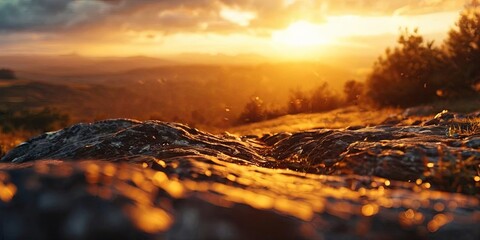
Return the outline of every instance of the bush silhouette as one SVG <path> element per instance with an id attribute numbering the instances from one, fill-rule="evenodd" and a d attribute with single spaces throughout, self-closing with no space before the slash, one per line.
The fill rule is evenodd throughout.
<path id="1" fill-rule="evenodd" d="M 2 68 L 1 70 L 0 68 L 0 79 L 7 80 L 12 80 L 16 79 L 16 77 L 14 71 L 9 69 Z"/>
<path id="2" fill-rule="evenodd" d="M 399 45 L 392 50 L 388 49 L 385 52 L 385 57 L 380 57 L 374 65 L 373 71 L 366 80 L 367 95 L 376 105 L 383 106 L 395 106 L 406 107 L 429 102 L 436 98 L 436 94 L 440 83 L 440 79 L 442 75 L 438 70 L 442 64 L 442 54 L 441 50 L 433 45 L 433 41 L 429 42 L 424 41 L 423 37 L 419 34 L 417 28 L 411 33 L 406 28 L 397 41 Z"/>
<path id="3" fill-rule="evenodd" d="M 245 105 L 244 109 L 240 116 L 238 120 L 239 123 L 249 123 L 258 122 L 266 119 L 264 104 L 262 100 L 258 97 L 252 97 L 249 102 Z"/>
<path id="4" fill-rule="evenodd" d="M 339 107 L 342 105 L 342 101 L 340 97 L 336 92 L 332 91 L 327 83 L 323 83 L 323 84 L 314 89 L 310 96 L 306 93 L 299 90 L 292 91 L 288 102 L 288 106 L 287 113 L 291 114 L 321 112 L 331 110 Z"/>
<path id="5" fill-rule="evenodd" d="M 343 91 L 345 96 L 345 103 L 348 105 L 355 105 L 359 104 L 364 93 L 364 83 L 359 82 L 355 80 L 348 80 L 344 85 Z"/>
<path id="6" fill-rule="evenodd" d="M 31 111 L 27 110 L 19 111 L 12 110 L 0 111 L 0 121 L 1 131 L 7 133 L 15 131 L 20 130 L 26 131 L 34 133 L 38 133 L 55 130 L 67 126 L 69 121 L 69 116 L 56 111 L 49 108 L 45 108 L 39 111 Z"/>
<path id="7" fill-rule="evenodd" d="M 477 95 L 480 88 L 480 5 L 477 0 L 472 0 L 460 15 L 455 27 L 451 29 L 445 42 L 440 48 L 434 46 L 433 41 L 429 42 L 424 41 L 423 37 L 416 30 L 411 33 L 406 29 L 398 39 L 398 46 L 392 50 L 387 49 L 384 57 L 380 57 L 374 65 L 373 70 L 366 82 L 366 97 L 378 106 L 393 106 L 406 107 L 430 102 L 439 98 L 466 98 Z"/>
<path id="8" fill-rule="evenodd" d="M 446 53 L 448 65 L 446 65 L 446 69 L 450 74 L 448 81 L 445 81 L 445 90 L 451 95 L 456 97 L 475 93 L 474 86 L 480 83 L 480 4 L 475 0 L 468 4 L 462 13 L 454 28 L 449 31 L 448 36 L 444 44 L 444 49 Z"/>
<path id="9" fill-rule="evenodd" d="M 289 98 L 287 110 L 288 114 L 296 114 L 309 112 L 311 111 L 310 100 L 306 93 L 300 90 L 300 89 L 296 89 L 298 90 L 291 91 Z"/>
<path id="10" fill-rule="evenodd" d="M 336 92 L 332 91 L 327 83 L 324 83 L 318 87 L 314 90 L 310 100 L 311 108 L 311 112 L 322 112 L 332 110 L 337 108 L 341 106 L 342 102 L 340 96 Z"/>

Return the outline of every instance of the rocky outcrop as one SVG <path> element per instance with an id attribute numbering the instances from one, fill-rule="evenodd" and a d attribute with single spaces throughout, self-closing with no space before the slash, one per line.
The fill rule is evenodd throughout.
<path id="1" fill-rule="evenodd" d="M 463 125 L 473 124 L 472 115 L 462 116 L 443 112 L 430 120 L 413 125 L 404 125 L 402 121 L 373 127 L 352 127 L 345 129 L 321 129 L 261 136 L 212 135 L 180 124 L 153 121 L 111 120 L 87 124 L 78 124 L 57 132 L 47 133 L 23 143 L 3 157 L 0 164 L 0 212 L 3 235 L 10 239 L 87 239 L 107 236 L 107 238 L 238 239 L 259 239 L 267 237 L 277 239 L 417 239 L 438 238 L 479 239 L 480 203 L 478 198 L 480 190 L 480 134 L 474 129 L 468 129 Z"/>
<path id="2" fill-rule="evenodd" d="M 47 133 L 26 142 L 9 152 L 1 161 L 19 163 L 46 158 L 51 159 L 76 160 L 81 159 L 108 159 L 112 161 L 139 156 L 149 156 L 164 158 L 193 155 L 223 156 L 234 158 L 239 161 L 260 162 L 262 157 L 249 145 L 232 137 L 219 137 L 179 124 L 154 121 L 141 122 L 132 120 L 120 119 L 116 120 L 102 121 L 92 124 L 78 124 L 60 131 Z"/>

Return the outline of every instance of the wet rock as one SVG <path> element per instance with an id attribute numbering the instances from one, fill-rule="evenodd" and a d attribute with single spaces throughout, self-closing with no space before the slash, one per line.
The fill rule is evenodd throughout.
<path id="1" fill-rule="evenodd" d="M 384 121 L 381 122 L 381 125 L 396 125 L 402 122 L 403 118 L 401 118 L 401 117 L 397 115 L 395 115 L 387 117 Z"/>
<path id="2" fill-rule="evenodd" d="M 388 125 L 340 129 L 315 129 L 306 131 L 258 136 L 238 137 L 227 133 L 217 136 L 178 124 L 153 121 L 142 122 L 123 119 L 76 125 L 56 132 L 45 134 L 30 140 L 11 151 L 0 160 L 0 232 L 8 239 L 89 239 L 103 237 L 115 239 L 260 239 L 264 238 L 313 239 L 448 239 L 454 236 L 459 239 L 478 239 L 480 235 L 478 224 L 480 220 L 480 180 L 476 178 L 480 161 L 480 140 L 476 134 L 460 134 L 454 137 L 446 133 L 452 124 L 461 123 L 463 116 L 453 114 L 436 117 L 437 124 L 428 126 L 412 125 Z"/>
<path id="3" fill-rule="evenodd" d="M 434 119 L 438 119 L 442 121 L 447 121 L 452 119 L 455 118 L 455 114 L 448 111 L 449 110 L 445 110 L 441 112 L 436 115 L 435 115 Z"/>
<path id="4" fill-rule="evenodd" d="M 416 184 L 393 181 L 373 177 L 353 175 L 340 177 L 309 174 L 239 165 L 224 161 L 202 157 L 181 157 L 162 163 L 160 159 L 142 158 L 149 167 L 137 164 L 114 164 L 107 161 L 37 161 L 30 163 L 1 165 L 2 185 L 15 186 L 15 190 L 11 198 L 0 201 L 3 235 L 8 239 L 88 239 L 102 237 L 126 239 L 156 239 L 160 238 L 183 239 L 187 238 L 204 239 L 257 239 L 267 237 L 295 239 L 336 239 L 344 237 L 351 239 L 383 239 L 428 238 L 454 235 L 460 231 L 469 232 L 472 236 L 460 239 L 474 239 L 480 235 L 478 227 L 480 204 L 477 198 L 456 194 L 436 192 L 423 187 L 422 192 L 415 191 Z M 178 174 L 177 168 L 183 168 L 184 174 Z M 438 218 L 444 219 L 437 223 Z"/>
<path id="5" fill-rule="evenodd" d="M 480 136 L 476 136 L 474 137 L 467 137 L 464 141 L 465 146 L 470 147 L 468 148 L 479 149 L 480 147 Z"/>
<path id="6" fill-rule="evenodd" d="M 345 129 L 348 130 L 358 130 L 364 128 L 365 128 L 365 126 L 357 125 L 355 126 L 349 126 Z"/>
<path id="7" fill-rule="evenodd" d="M 143 123 L 138 121 L 121 119 L 103 121 L 92 124 L 80 124 L 55 132 L 47 133 L 26 142 L 9 152 L 1 161 L 6 162 L 15 162 L 19 163 L 39 159 L 60 159 L 67 160 L 101 158 L 113 159 L 139 155 L 153 156 L 161 158 L 173 156 L 196 154 L 204 154 L 212 156 L 224 155 L 250 161 L 262 158 L 243 142 L 228 138 L 222 138 L 190 128 L 180 124 L 149 121 Z"/>
<path id="8" fill-rule="evenodd" d="M 418 106 L 416 107 L 412 107 L 408 108 L 403 111 L 402 116 L 406 118 L 411 117 L 420 116 L 420 117 L 424 116 L 428 116 L 432 114 L 434 114 L 434 108 L 431 106 Z"/>

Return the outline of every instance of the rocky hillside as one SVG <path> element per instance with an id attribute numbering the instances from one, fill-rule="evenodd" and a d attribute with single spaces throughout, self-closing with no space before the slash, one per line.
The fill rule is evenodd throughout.
<path id="1" fill-rule="evenodd" d="M 6 154 L 0 161 L 0 197 L 1 235 L 8 239 L 86 239 L 99 238 L 134 239 L 266 239 L 480 239 L 480 203 L 480 112 L 465 115 L 442 112 L 432 119 L 410 123 L 392 118 L 379 125 L 368 127 L 360 126 L 338 129 L 316 129 L 260 135 L 239 136 L 230 134 L 214 135 L 179 124 L 153 121 L 142 122 L 122 119 L 75 125 L 57 132 L 47 133 L 27 141 Z"/>

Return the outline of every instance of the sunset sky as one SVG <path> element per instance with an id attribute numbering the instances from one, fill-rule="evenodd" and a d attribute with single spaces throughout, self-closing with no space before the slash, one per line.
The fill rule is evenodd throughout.
<path id="1" fill-rule="evenodd" d="M 393 44 L 399 32 L 399 27 L 419 27 L 421 33 L 432 39 L 440 41 L 454 24 L 465 2 L 460 0 L 257 0 L 78 0 L 0 0 L 0 51 L 4 54 L 57 54 L 76 53 L 89 56 L 120 56 L 143 55 L 159 57 L 183 53 L 201 53 L 234 55 L 239 54 L 255 54 L 277 58 L 299 58 L 314 59 L 319 56 L 328 56 L 332 54 L 350 52 L 381 52 L 385 47 Z"/>

